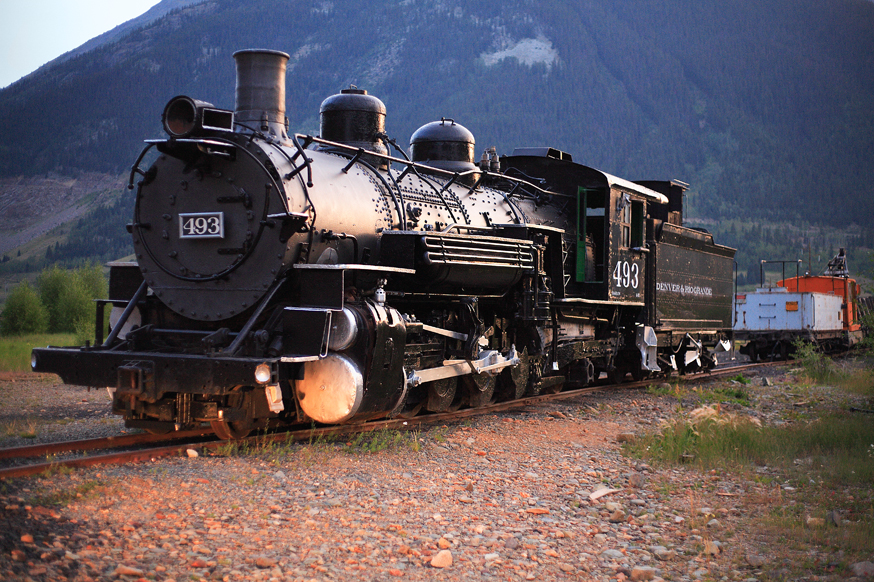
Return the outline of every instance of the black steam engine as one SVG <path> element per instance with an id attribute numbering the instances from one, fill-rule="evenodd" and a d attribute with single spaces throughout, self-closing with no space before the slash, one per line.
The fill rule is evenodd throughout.
<path id="1" fill-rule="evenodd" d="M 184 96 L 169 101 L 162 116 L 167 138 L 148 142 L 130 175 L 137 199 L 131 231 L 137 262 L 111 264 L 109 300 L 113 307 L 108 336 L 98 308 L 98 336 L 93 346 L 33 350 L 33 370 L 58 373 L 69 384 L 114 387 L 113 411 L 125 417 L 127 425 L 162 432 L 208 422 L 225 438 L 238 437 L 274 422 L 341 423 L 471 406 L 588 384 L 604 373 L 613 379 L 709 368 L 728 345 L 732 321 L 732 249 L 716 245 L 709 234 L 682 226 L 683 182 L 630 182 L 573 162 L 569 154 L 550 148 L 524 148 L 500 158 L 492 148 L 476 160 L 473 134 L 449 118 L 429 123 L 412 135 L 409 156 L 386 135 L 384 103 L 353 87 L 322 102 L 320 137 L 288 134 L 285 113 L 285 54 L 273 51 L 237 52 L 236 109 L 230 112 Z M 148 169 L 140 168 L 148 152 L 155 159 Z"/>

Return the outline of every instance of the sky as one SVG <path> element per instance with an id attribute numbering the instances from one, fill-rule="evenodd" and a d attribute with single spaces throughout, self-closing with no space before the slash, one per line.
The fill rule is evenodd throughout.
<path id="1" fill-rule="evenodd" d="M 91 39 L 145 12 L 161 0 L 0 0 L 0 87 L 5 87 L 57 57 L 81 45 Z"/>

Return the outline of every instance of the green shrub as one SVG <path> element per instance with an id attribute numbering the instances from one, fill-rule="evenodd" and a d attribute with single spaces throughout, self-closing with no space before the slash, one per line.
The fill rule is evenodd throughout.
<path id="1" fill-rule="evenodd" d="M 108 283 L 101 267 L 96 264 L 90 264 L 79 268 L 74 271 L 76 276 L 84 286 L 91 298 L 104 298 L 108 296 Z"/>
<path id="2" fill-rule="evenodd" d="M 72 273 L 69 282 L 62 290 L 58 298 L 56 326 L 52 331 L 57 332 L 75 332 L 78 323 L 94 318 L 94 306 L 88 290 L 81 279 Z"/>
<path id="3" fill-rule="evenodd" d="M 795 357 L 797 361 L 801 363 L 806 375 L 815 382 L 820 382 L 824 383 L 840 379 L 841 374 L 832 360 L 822 353 L 814 343 L 799 339 L 793 343 L 795 350 Z"/>
<path id="4" fill-rule="evenodd" d="M 93 300 L 97 298 L 105 298 L 108 293 L 108 285 L 100 267 L 96 265 L 90 265 L 71 271 L 66 271 L 55 266 L 42 272 L 38 279 L 40 298 L 48 313 L 49 329 L 54 332 L 74 333 L 83 340 L 93 338 L 95 310 Z"/>
<path id="5" fill-rule="evenodd" d="M 19 335 L 27 333 L 44 333 L 48 325 L 48 314 L 35 289 L 26 281 L 22 281 L 9 295 L 0 316 L 0 331 L 4 335 Z"/>
<path id="6" fill-rule="evenodd" d="M 731 378 L 729 378 L 729 381 L 734 381 L 741 384 L 746 385 L 750 385 L 751 381 L 747 378 L 742 375 L 743 374 L 739 374 Z"/>
<path id="7" fill-rule="evenodd" d="M 95 331 L 96 323 L 95 319 L 92 315 L 91 317 L 83 318 L 79 319 L 74 322 L 74 329 L 75 345 L 83 345 L 89 341 L 93 342 L 95 339 Z"/>
<path id="8" fill-rule="evenodd" d="M 857 347 L 861 349 L 871 350 L 874 346 L 874 312 L 869 312 L 860 318 L 860 321 L 864 334 L 863 338 Z"/>
<path id="9" fill-rule="evenodd" d="M 58 323 L 60 319 L 60 312 L 59 299 L 65 287 L 69 284 L 70 278 L 69 272 L 61 269 L 54 265 L 52 268 L 42 271 L 37 280 L 37 286 L 39 290 L 39 296 L 41 301 L 48 313 L 48 326 L 50 330 L 55 330 L 60 329 Z"/>
<path id="10" fill-rule="evenodd" d="M 749 390 L 743 385 L 738 386 L 728 386 L 716 387 L 711 390 L 715 401 L 720 402 L 734 402 L 746 406 L 750 406 L 750 402 L 751 396 Z M 745 379 L 748 385 L 750 381 Z"/>

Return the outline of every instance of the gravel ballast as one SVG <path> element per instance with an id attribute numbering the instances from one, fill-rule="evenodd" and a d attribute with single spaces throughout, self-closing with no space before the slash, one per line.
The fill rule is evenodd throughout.
<path id="1" fill-rule="evenodd" d="M 103 467 L 0 483 L 0 580 L 280 580 L 764 580 L 782 567 L 769 549 L 770 540 L 755 525 L 767 498 L 788 504 L 794 492 L 777 484 L 760 484 L 716 472 L 703 474 L 690 468 L 657 468 L 622 454 L 621 444 L 696 405 L 634 389 L 598 393 L 410 432 L 387 449 L 372 453 L 355 442 L 316 442 L 252 452 L 192 450 L 191 456 Z M 81 415 L 83 433 L 108 413 L 107 394 L 52 384 L 51 379 L 0 381 L 0 405 L 18 401 L 23 409 L 34 394 L 53 395 L 55 410 L 71 421 L 60 426 L 68 438 L 83 438 L 74 430 Z M 745 412 L 764 422 L 782 422 L 781 407 L 793 408 L 793 400 L 782 396 L 786 370 L 776 370 L 769 387 L 753 377 L 754 405 Z M 44 437 L 41 428 L 33 439 L 8 434 L 0 447 Z M 53 423 L 46 421 L 45 437 L 58 438 Z"/>

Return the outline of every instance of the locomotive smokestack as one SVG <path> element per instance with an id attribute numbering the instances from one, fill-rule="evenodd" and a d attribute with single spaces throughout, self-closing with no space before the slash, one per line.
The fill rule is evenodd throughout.
<path id="1" fill-rule="evenodd" d="M 279 51 L 255 49 L 240 50 L 233 54 L 236 64 L 235 121 L 244 125 L 243 130 L 250 129 L 277 136 L 283 139 L 287 138 L 285 95 L 286 68 L 289 55 Z"/>

